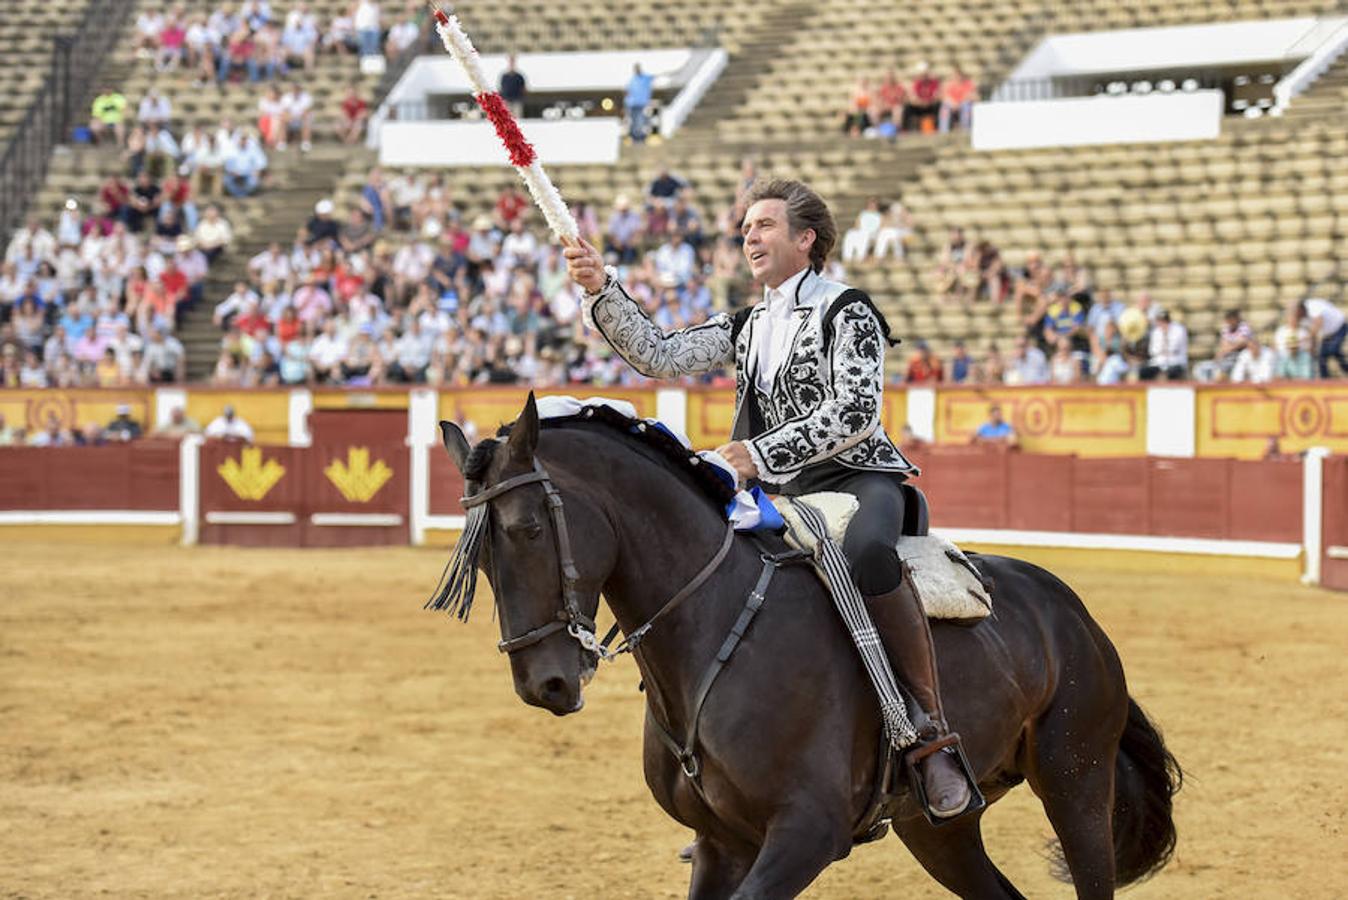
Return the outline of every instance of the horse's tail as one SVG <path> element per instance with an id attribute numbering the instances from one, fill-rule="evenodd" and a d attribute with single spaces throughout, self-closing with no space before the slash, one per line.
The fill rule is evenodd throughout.
<path id="1" fill-rule="evenodd" d="M 1176 759 L 1166 747 L 1160 733 L 1136 702 L 1130 697 L 1127 723 L 1121 739 L 1116 761 L 1113 830 L 1115 849 L 1116 884 L 1122 886 L 1143 880 L 1158 871 L 1168 862 L 1175 848 L 1177 838 L 1173 815 L 1173 796 L 1181 788 L 1183 773 Z"/>

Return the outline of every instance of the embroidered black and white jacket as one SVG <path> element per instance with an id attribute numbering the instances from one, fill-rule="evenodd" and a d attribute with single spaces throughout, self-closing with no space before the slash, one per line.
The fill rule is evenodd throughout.
<path id="1" fill-rule="evenodd" d="M 763 302 L 732 315 L 720 313 L 699 325 L 665 334 L 648 317 L 611 273 L 602 289 L 584 298 L 586 317 L 620 356 L 641 373 L 658 379 L 698 374 L 733 362 L 736 366 L 736 401 L 732 440 L 744 440 L 762 481 L 785 485 L 811 466 L 830 461 L 855 470 L 918 474 L 880 425 L 887 326 L 865 293 L 809 272 L 797 285 L 793 318 L 796 325 L 788 356 L 779 366 L 767 393 L 757 386 L 756 362 L 767 306 Z M 751 427 L 745 394 L 753 390 L 762 418 L 761 429 Z"/>

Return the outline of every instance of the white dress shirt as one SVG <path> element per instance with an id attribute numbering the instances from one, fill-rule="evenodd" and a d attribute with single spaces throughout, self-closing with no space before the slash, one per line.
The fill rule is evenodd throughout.
<path id="1" fill-rule="evenodd" d="M 1167 325 L 1159 322 L 1152 329 L 1149 345 L 1149 352 L 1151 364 L 1160 368 L 1183 367 L 1188 365 L 1188 338 L 1187 331 L 1181 323 L 1171 322 Z"/>
<path id="2" fill-rule="evenodd" d="M 786 360 L 800 322 L 793 314 L 795 307 L 797 290 L 809 270 L 807 266 L 781 283 L 777 288 L 764 287 L 764 302 L 767 308 L 758 325 L 762 332 L 757 342 L 757 373 L 756 384 L 761 390 L 769 391 L 779 368 Z"/>

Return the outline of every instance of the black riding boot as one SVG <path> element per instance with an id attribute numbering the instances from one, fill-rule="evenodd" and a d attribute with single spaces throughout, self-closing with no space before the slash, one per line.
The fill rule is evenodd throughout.
<path id="1" fill-rule="evenodd" d="M 905 577 L 899 587 L 889 592 L 864 598 L 896 675 L 920 707 L 920 714 L 913 716 L 913 723 L 923 744 L 941 743 L 949 732 L 941 705 L 933 645 L 927 616 L 905 570 Z M 970 786 L 951 752 L 941 749 L 924 754 L 920 744 L 911 757 L 919 768 L 931 813 L 940 818 L 953 818 L 969 807 L 971 799 Z"/>

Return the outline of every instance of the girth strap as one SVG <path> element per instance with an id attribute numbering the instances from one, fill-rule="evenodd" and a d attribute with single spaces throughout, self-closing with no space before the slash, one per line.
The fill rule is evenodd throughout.
<path id="1" fill-rule="evenodd" d="M 764 604 L 773 575 L 781 565 L 804 560 L 804 553 L 787 553 L 778 555 L 763 554 L 763 568 L 757 581 L 747 598 L 744 607 L 699 682 L 692 705 L 684 742 L 678 742 L 654 714 L 648 701 L 647 714 L 654 726 L 657 736 L 678 760 L 685 775 L 697 783 L 701 769 L 696 753 L 696 745 L 702 709 L 718 676 L 723 670 L 746 633 L 751 623 Z"/>

